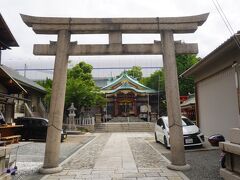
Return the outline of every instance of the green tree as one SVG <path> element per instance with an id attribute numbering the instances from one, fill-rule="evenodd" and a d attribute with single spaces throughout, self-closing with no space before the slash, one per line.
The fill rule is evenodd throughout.
<path id="1" fill-rule="evenodd" d="M 100 91 L 100 87 L 99 89 L 95 84 L 91 73 L 93 68 L 92 66 L 84 62 L 80 62 L 80 63 L 76 65 L 71 69 L 68 70 L 67 77 L 66 91 L 65 100 L 65 108 L 68 108 L 71 104 L 73 102 L 76 108 L 79 110 L 83 107 L 101 106 L 105 104 L 105 99 L 103 95 Z M 47 93 L 44 99 L 45 103 L 49 107 L 51 95 L 52 87 L 52 81 L 51 79 L 47 79 L 44 81 L 37 82 L 47 90 Z"/>
<path id="2" fill-rule="evenodd" d="M 139 81 L 141 80 L 143 75 L 142 70 L 143 69 L 139 66 L 133 66 L 132 69 L 128 70 L 127 73 L 128 75 L 133 77 Z"/>
<path id="3" fill-rule="evenodd" d="M 150 77 L 143 78 L 141 82 L 145 85 L 158 91 L 160 91 L 160 97 L 161 101 L 159 102 L 160 110 L 160 114 L 164 115 L 165 113 L 166 115 L 166 101 L 164 100 L 165 98 L 165 90 L 164 71 L 162 70 L 158 70 L 151 74 Z M 197 63 L 198 62 L 198 58 L 194 55 L 178 55 L 176 58 L 178 76 L 181 74 L 193 65 Z M 194 91 L 194 82 L 192 78 L 179 78 L 181 77 L 178 78 L 179 82 L 179 87 L 180 95 L 188 95 L 188 93 L 193 93 Z"/>
<path id="4" fill-rule="evenodd" d="M 37 81 L 37 83 L 43 87 L 44 87 L 47 92 L 43 100 L 43 102 L 47 108 L 48 109 L 49 109 L 51 96 L 52 88 L 52 80 L 48 78 L 45 79 L 47 80 Z"/>
<path id="5" fill-rule="evenodd" d="M 68 108 L 71 104 L 73 102 L 76 108 L 79 110 L 83 107 L 89 107 L 87 108 L 94 106 L 102 105 L 106 102 L 98 87 L 96 87 L 91 73 L 93 68 L 92 66 L 84 62 L 80 62 L 80 63 L 76 65 L 71 69 L 68 70 L 68 76 L 66 89 L 65 104 L 65 108 Z"/>
<path id="6" fill-rule="evenodd" d="M 158 70 L 156 71 L 149 76 L 151 77 L 146 77 L 142 79 L 141 83 L 142 83 L 148 87 L 149 87 L 158 91 L 158 90 L 160 91 L 164 91 L 164 74 L 162 70 Z"/>
<path id="7" fill-rule="evenodd" d="M 193 65 L 197 63 L 198 61 L 198 57 L 197 59 L 196 55 L 177 55 L 176 58 L 177 67 L 178 75 L 179 76 Z M 185 96 L 183 95 L 188 95 L 188 93 L 194 93 L 194 82 L 193 78 L 183 78 L 179 77 L 178 79 L 179 83 L 179 89 L 180 95 Z"/>
<path id="8" fill-rule="evenodd" d="M 157 71 L 156 71 L 148 77 L 143 79 L 141 82 L 145 85 L 156 90 L 160 89 L 160 90 L 164 91 L 164 83 L 165 85 L 164 78 L 164 74 L 163 70 L 159 70 Z M 177 70 L 178 76 L 179 76 L 190 67 L 198 62 L 198 57 L 197 59 L 196 55 L 177 55 L 176 58 Z M 188 93 L 193 93 L 194 91 L 194 82 L 192 78 L 181 78 L 179 77 L 178 79 L 179 83 L 179 87 L 180 95 L 188 95 Z"/>

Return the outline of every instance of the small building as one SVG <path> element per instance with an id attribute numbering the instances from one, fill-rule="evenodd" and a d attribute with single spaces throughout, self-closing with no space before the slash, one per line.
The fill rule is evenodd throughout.
<path id="1" fill-rule="evenodd" d="M 33 81 L 22 76 L 17 72 L 10 68 L 4 65 L 0 65 L 0 80 L 1 78 L 0 87 L 0 109 L 4 114 L 9 123 L 11 120 L 9 119 L 14 119 L 20 116 L 27 116 L 46 117 L 46 110 L 42 102 L 42 100 L 46 93 L 45 89 Z"/>
<path id="2" fill-rule="evenodd" d="M 181 111 L 182 115 L 186 116 L 187 117 L 198 125 L 196 121 L 195 108 L 195 94 L 190 94 L 187 99 L 182 102 L 180 106 L 181 106 Z"/>
<path id="3" fill-rule="evenodd" d="M 230 139 L 230 129 L 236 127 L 240 127 L 240 120 L 239 116 L 240 108 L 240 95 L 239 97 L 240 89 L 240 48 L 239 41 L 240 37 L 239 32 L 233 36 L 192 67 L 182 74 L 185 78 L 190 76 L 194 78 L 195 84 L 196 112 L 197 122 L 200 127 L 202 131 L 207 137 L 217 133 L 224 135 L 225 139 Z"/>
<path id="4" fill-rule="evenodd" d="M 3 18 L 1 14 L 0 15 L 0 65 L 1 63 L 1 52 L 2 50 L 11 49 L 11 47 L 17 47 L 19 46 L 17 42 L 11 32 L 9 28 Z"/>
<path id="5" fill-rule="evenodd" d="M 121 74 L 121 76 L 114 80 L 104 87 L 103 86 L 102 91 L 105 95 L 107 99 L 107 106 L 106 110 L 108 114 L 109 114 L 113 117 L 120 116 L 139 116 L 142 108 L 143 110 L 145 106 L 148 108 L 148 112 L 157 112 L 157 91 L 145 86 L 139 82 L 135 79 L 131 77 L 125 72 Z"/>
<path id="6" fill-rule="evenodd" d="M 41 102 L 41 99 L 46 93 L 45 89 L 36 83 L 22 76 L 17 72 L 1 63 L 1 52 L 4 50 L 8 50 L 12 47 L 18 47 L 18 44 L 7 25 L 0 13 L 0 109 L 5 117 L 7 122 L 12 122 L 13 119 L 19 116 L 39 116 L 46 117 L 46 112 L 44 107 Z"/>

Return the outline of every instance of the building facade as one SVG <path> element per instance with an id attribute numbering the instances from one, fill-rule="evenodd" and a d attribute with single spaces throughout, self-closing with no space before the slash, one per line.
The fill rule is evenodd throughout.
<path id="1" fill-rule="evenodd" d="M 142 113 L 148 113 L 156 111 L 156 106 L 157 100 L 156 102 L 157 91 L 154 90 L 145 86 L 139 82 L 135 79 L 131 77 L 125 72 L 123 73 L 122 73 L 120 77 L 114 80 L 104 87 L 102 88 L 102 92 L 104 93 L 107 100 L 106 106 L 104 112 L 105 110 L 105 113 L 109 114 L 114 117 L 119 116 L 138 116 Z"/>
<path id="2" fill-rule="evenodd" d="M 0 109 L 3 113 L 8 123 L 13 121 L 12 120 L 20 116 L 30 116 L 43 117 L 47 117 L 47 113 L 45 108 L 43 104 L 42 105 L 42 100 L 46 93 L 45 89 L 36 83 L 22 76 L 17 72 L 10 68 L 4 65 L 0 65 Z"/>
<path id="3" fill-rule="evenodd" d="M 46 117 L 45 109 L 42 103 L 41 104 L 41 99 L 46 93 L 45 89 L 39 85 L 32 81 L 22 76 L 17 72 L 1 63 L 1 52 L 4 50 L 9 50 L 13 47 L 18 47 L 18 44 L 14 37 L 3 18 L 0 13 L 0 110 L 3 114 L 7 122 L 10 123 L 14 120 L 13 119 L 19 116 L 39 116 Z"/>
<path id="4" fill-rule="evenodd" d="M 240 36 L 236 34 L 225 42 L 195 65 L 185 72 L 183 76 L 187 77 L 192 76 L 195 82 L 196 113 L 197 121 L 201 129 L 206 136 L 210 136 L 214 134 L 220 134 L 224 135 L 226 139 L 230 139 L 230 129 L 236 127 L 240 127 L 240 118 L 239 114 L 240 110 L 239 86 L 240 78 L 240 49 L 236 43 L 235 38 Z"/>
<path id="5" fill-rule="evenodd" d="M 209 136 L 213 134 L 223 134 L 228 141 L 218 143 L 221 150 L 224 152 L 224 161 L 222 166 L 220 169 L 220 175 L 224 180 L 240 179 L 240 162 L 239 164 L 240 156 L 240 32 L 238 32 L 212 52 L 197 64 L 185 72 L 182 76 L 193 76 L 195 80 L 197 117 L 201 129 L 206 136 Z"/>

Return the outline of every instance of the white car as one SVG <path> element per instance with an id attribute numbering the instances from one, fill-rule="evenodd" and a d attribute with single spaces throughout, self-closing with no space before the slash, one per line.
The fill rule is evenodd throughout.
<path id="1" fill-rule="evenodd" d="M 204 142 L 204 136 L 200 131 L 198 127 L 190 120 L 187 118 L 183 116 L 182 117 L 182 122 L 184 141 L 184 145 L 185 147 L 190 146 L 202 146 Z M 170 139 L 168 122 L 168 118 L 167 116 L 164 116 L 160 117 L 155 125 L 155 138 L 156 142 L 161 142 L 166 148 L 170 148 Z"/>

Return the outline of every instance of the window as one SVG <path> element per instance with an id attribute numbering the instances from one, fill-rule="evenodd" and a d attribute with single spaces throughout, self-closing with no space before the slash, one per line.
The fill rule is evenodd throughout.
<path id="1" fill-rule="evenodd" d="M 42 120 L 41 123 L 42 126 L 47 126 L 48 124 L 46 121 Z"/>
<path id="2" fill-rule="evenodd" d="M 157 122 L 157 125 L 162 126 L 163 126 L 163 121 L 161 117 Z"/>
<path id="3" fill-rule="evenodd" d="M 191 126 L 195 124 L 192 122 L 190 122 L 192 121 L 186 118 L 182 118 L 182 125 L 185 126 Z"/>

